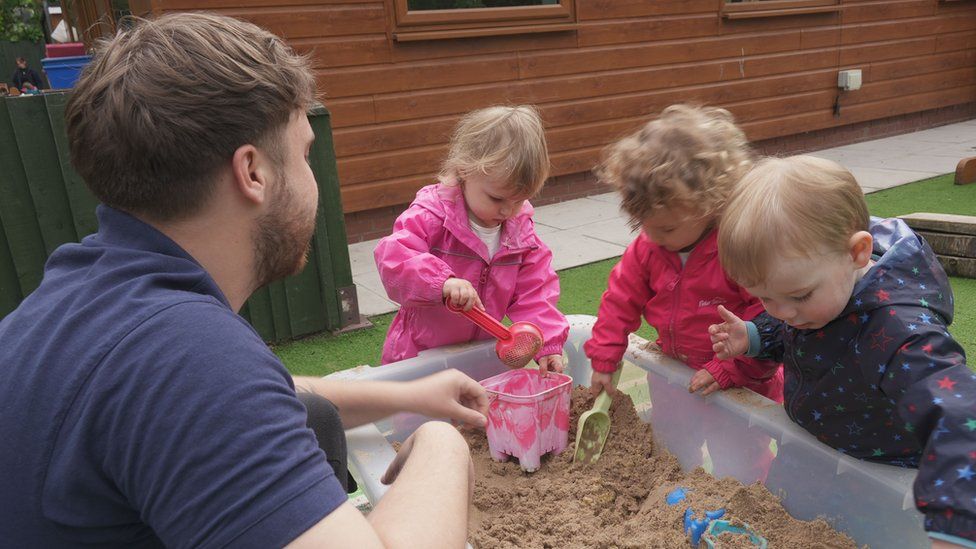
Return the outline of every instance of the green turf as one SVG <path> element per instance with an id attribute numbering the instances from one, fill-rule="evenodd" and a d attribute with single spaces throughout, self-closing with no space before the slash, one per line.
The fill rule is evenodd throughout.
<path id="1" fill-rule="evenodd" d="M 293 374 L 321 376 L 339 370 L 363 364 L 378 365 L 385 335 L 393 314 L 372 317 L 373 327 L 337 336 L 319 335 L 278 346 L 274 350 Z M 976 185 L 953 186 L 951 174 L 867 195 L 867 201 L 872 215 L 890 217 L 915 212 L 931 212 L 976 215 Z M 600 298 L 606 286 L 607 276 L 618 259 L 612 259 L 561 271 L 559 275 L 562 287 L 559 307 L 565 314 L 585 314 L 596 315 Z M 976 280 L 952 278 L 951 283 L 954 291 L 956 316 L 950 330 L 971 356 L 976 356 Z M 644 337 L 652 338 L 653 330 L 645 324 L 638 333 Z"/>
<path id="2" fill-rule="evenodd" d="M 865 197 L 872 215 L 882 217 L 892 217 L 917 212 L 927 212 L 976 216 L 976 185 L 954 185 L 952 173 L 941 176 L 869 194 Z"/>

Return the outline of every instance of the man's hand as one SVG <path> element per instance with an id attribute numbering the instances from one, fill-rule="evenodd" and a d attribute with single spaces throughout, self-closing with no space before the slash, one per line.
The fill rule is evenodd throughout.
<path id="1" fill-rule="evenodd" d="M 707 396 L 721 389 L 720 385 L 708 371 L 704 369 L 700 369 L 691 378 L 688 389 L 691 394 L 701 390 L 702 396 Z"/>
<path id="2" fill-rule="evenodd" d="M 538 361 L 539 370 L 542 375 L 545 375 L 550 372 L 562 373 L 564 369 L 562 354 L 554 354 L 541 357 Z"/>
<path id="3" fill-rule="evenodd" d="M 485 389 L 471 378 L 457 370 L 452 369 L 434 374 L 423 378 L 408 382 L 410 398 L 412 405 L 410 410 L 433 418 L 444 418 L 483 428 L 487 423 L 488 399 Z"/>
<path id="4" fill-rule="evenodd" d="M 732 358 L 747 353 L 749 346 L 749 338 L 745 322 L 719 304 L 718 311 L 724 322 L 720 324 L 711 325 L 708 329 L 716 357 L 723 360 Z"/>
<path id="5" fill-rule="evenodd" d="M 612 396 L 616 394 L 616 389 L 613 382 L 613 373 L 606 373 L 594 371 L 591 376 L 591 380 L 590 391 L 593 396 L 598 396 L 601 391 L 605 391 Z"/>
<path id="6" fill-rule="evenodd" d="M 442 296 L 447 304 L 466 311 L 471 310 L 474 306 L 483 309 L 484 307 L 474 287 L 469 281 L 459 278 L 450 278 L 445 281 L 442 290 Z"/>

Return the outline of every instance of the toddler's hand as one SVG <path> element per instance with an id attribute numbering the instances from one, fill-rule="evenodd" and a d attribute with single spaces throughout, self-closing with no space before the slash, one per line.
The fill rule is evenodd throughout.
<path id="1" fill-rule="evenodd" d="M 484 307 L 473 285 L 467 280 L 459 278 L 449 278 L 444 284 L 442 291 L 442 295 L 448 305 L 452 305 L 465 311 L 471 310 L 474 306 L 484 310 Z"/>
<path id="2" fill-rule="evenodd" d="M 723 360 L 732 358 L 747 353 L 749 346 L 749 337 L 745 322 L 719 304 L 718 311 L 724 322 L 720 324 L 711 325 L 708 329 L 716 357 Z"/>
<path id="3" fill-rule="evenodd" d="M 591 381 L 590 390 L 593 396 L 597 396 L 600 392 L 605 390 L 611 396 L 616 394 L 616 387 L 615 389 L 612 379 L 614 374 L 594 371 L 591 376 Z"/>
<path id="4" fill-rule="evenodd" d="M 704 369 L 697 371 L 691 378 L 688 389 L 690 393 L 694 393 L 702 389 L 702 396 L 707 396 L 721 389 L 720 385 L 708 371 Z"/>
<path id="5" fill-rule="evenodd" d="M 544 375 L 550 372 L 562 373 L 564 368 L 561 354 L 554 354 L 541 357 L 538 361 L 539 369 L 540 373 Z"/>

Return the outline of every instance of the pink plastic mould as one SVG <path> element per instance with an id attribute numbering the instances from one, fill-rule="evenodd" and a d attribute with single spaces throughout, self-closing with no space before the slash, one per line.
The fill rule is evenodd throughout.
<path id="1" fill-rule="evenodd" d="M 543 378 L 536 370 L 511 370 L 480 381 L 489 394 L 490 405 L 486 430 L 491 457 L 497 461 L 505 461 L 510 457 L 517 458 L 522 469 L 528 473 L 539 469 L 542 455 L 551 451 L 554 455 L 560 453 L 567 447 L 572 383 L 572 377 L 554 372 Z"/>

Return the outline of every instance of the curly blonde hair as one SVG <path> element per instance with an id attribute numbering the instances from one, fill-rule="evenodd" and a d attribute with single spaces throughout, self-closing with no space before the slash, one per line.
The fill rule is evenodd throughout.
<path id="1" fill-rule="evenodd" d="M 613 186 L 622 196 L 621 208 L 629 215 L 632 227 L 638 227 L 657 210 L 682 207 L 699 213 L 701 217 L 720 216 L 735 184 L 750 167 L 753 156 L 745 136 L 729 112 L 721 108 L 674 105 L 665 109 L 658 118 L 649 122 L 638 131 L 607 148 L 601 162 L 594 171 L 600 180 Z"/>
<path id="2" fill-rule="evenodd" d="M 503 178 L 519 195 L 533 196 L 541 189 L 549 173 L 549 160 L 543 125 L 536 109 L 528 105 L 515 106 L 494 106 L 470 112 L 459 121 L 453 133 L 449 152 L 439 176 L 440 181 L 447 184 L 463 180 L 466 175 L 477 173 Z"/>

